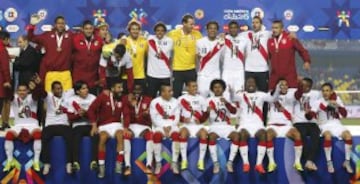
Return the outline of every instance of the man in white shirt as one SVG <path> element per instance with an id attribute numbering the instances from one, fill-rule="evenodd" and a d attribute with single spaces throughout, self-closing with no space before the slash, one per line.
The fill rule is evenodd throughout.
<path id="1" fill-rule="evenodd" d="M 170 85 L 171 71 L 171 55 L 173 45 L 173 41 L 169 37 L 165 36 L 167 30 L 165 24 L 159 21 L 154 27 L 155 36 L 149 36 L 148 41 L 149 47 L 147 55 L 148 60 L 147 61 L 147 81 L 148 85 L 147 90 L 148 95 L 155 99 L 160 89 L 161 85 Z"/>

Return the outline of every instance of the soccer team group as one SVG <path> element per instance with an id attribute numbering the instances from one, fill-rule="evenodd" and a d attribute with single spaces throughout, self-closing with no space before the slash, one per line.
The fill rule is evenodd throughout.
<path id="1" fill-rule="evenodd" d="M 187 151 L 188 137 L 197 137 L 199 141 L 198 170 L 205 170 L 204 159 L 208 149 L 213 163 L 213 174 L 219 173 L 220 169 L 217 152 L 217 138 L 227 138 L 231 143 L 226 167 L 228 172 L 234 172 L 233 162 L 238 153 L 242 160 L 242 172 L 248 172 L 253 168 L 259 173 L 273 172 L 277 167 L 274 157 L 273 138 L 278 137 L 287 137 L 293 139 L 295 152 L 294 169 L 304 171 L 300 158 L 305 160 L 305 169 L 316 171 L 315 159 L 320 146 L 319 135 L 324 137 L 323 145 L 329 173 L 335 172 L 331 156 L 332 144 L 332 136 L 341 137 L 345 142 L 345 160 L 343 165 L 347 172 L 353 173 L 350 161 L 352 142 L 351 134 L 340 122 L 340 117 L 346 117 L 346 109 L 330 83 L 324 83 L 320 92 L 312 89 L 313 81 L 309 78 L 299 78 L 296 73 L 295 60 L 295 50 L 299 53 L 304 61 L 304 69 L 310 69 L 310 58 L 308 53 L 294 35 L 283 30 L 282 21 L 273 21 L 272 31 L 263 30 L 261 17 L 252 18 L 252 30 L 240 32 L 239 25 L 235 20 L 228 23 L 228 33 L 219 33 L 219 24 L 211 20 L 206 26 L 207 35 L 203 37 L 200 32 L 194 30 L 194 18 L 190 15 L 184 15 L 181 28 L 167 32 L 165 24 L 157 23 L 154 27 L 154 34 L 147 37 L 141 34 L 141 24 L 135 21 L 128 23 L 129 34 L 119 34 L 117 41 L 110 38 L 108 25 L 103 23 L 96 27 L 89 21 L 85 21 L 80 32 L 76 33 L 65 30 L 65 18 L 60 16 L 55 19 L 54 30 L 34 35 L 35 26 L 39 21 L 33 16 L 29 26 L 27 39 L 37 44 L 45 50 L 40 67 L 40 73 L 32 78 L 28 84 L 19 84 L 12 99 L 11 108 L 15 115 L 14 126 L 6 130 L 5 145 L 7 161 L 3 171 L 9 171 L 15 164 L 13 156 L 14 140 L 18 138 L 25 142 L 33 139 L 34 158 L 33 169 L 40 172 L 40 152 L 44 163 L 42 174 L 47 175 L 50 171 L 50 141 L 55 136 L 61 136 L 65 139 L 67 156 L 66 173 L 80 171 L 79 156 L 80 143 L 83 136 L 90 136 L 92 140 L 92 160 L 90 167 L 98 170 L 98 178 L 105 178 L 106 141 L 111 138 L 117 139 L 115 172 L 127 176 L 131 174 L 131 139 L 135 137 L 145 138 L 146 142 L 146 173 L 161 173 L 161 159 L 162 140 L 166 138 L 171 139 L 172 162 L 170 167 L 175 175 L 188 168 Z M 248 140 L 251 136 L 257 138 L 257 152 L 256 165 L 250 167 L 248 151 Z M 46 115 L 45 124 L 40 128 L 36 114 L 39 100 L 43 100 L 46 107 Z M 269 161 L 266 170 L 262 163 L 266 154 Z M 311 142 L 304 141 L 310 135 Z M 0 39 L 6 40 L 3 34 Z"/>

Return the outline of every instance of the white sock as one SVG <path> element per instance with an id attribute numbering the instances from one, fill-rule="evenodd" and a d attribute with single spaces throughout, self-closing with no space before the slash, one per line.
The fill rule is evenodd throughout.
<path id="1" fill-rule="evenodd" d="M 13 158 L 14 145 L 13 141 L 7 140 L 5 140 L 4 146 L 8 162 L 9 160 L 10 162 Z"/>
<path id="2" fill-rule="evenodd" d="M 39 138 L 38 140 L 34 140 L 33 146 L 34 154 L 34 162 L 39 162 L 40 155 L 42 146 L 41 141 Z"/>
<path id="3" fill-rule="evenodd" d="M 207 144 L 201 143 L 199 145 L 199 160 L 204 160 L 206 154 L 207 148 Z"/>
<path id="4" fill-rule="evenodd" d="M 345 160 L 350 160 L 351 155 L 352 145 L 350 144 L 346 144 L 345 142 Z"/>
<path id="5" fill-rule="evenodd" d="M 157 162 L 161 162 L 161 143 L 154 143 L 154 148 L 153 146 L 154 150 L 154 154 L 155 160 Z"/>
<path id="6" fill-rule="evenodd" d="M 187 147 L 188 143 L 186 142 L 180 142 L 180 151 L 182 160 L 186 160 L 187 162 Z"/>
<path id="7" fill-rule="evenodd" d="M 326 158 L 326 161 L 331 161 L 331 157 L 332 147 L 331 146 L 329 147 L 324 147 L 325 154 Z"/>
<path id="8" fill-rule="evenodd" d="M 262 164 L 264 156 L 265 156 L 266 148 L 267 147 L 263 146 L 258 145 L 257 148 L 257 154 L 256 165 L 258 165 Z"/>
<path id="9" fill-rule="evenodd" d="M 209 149 L 212 160 L 214 163 L 217 162 L 218 162 L 217 152 L 217 148 L 216 144 L 214 145 L 209 145 Z"/>
<path id="10" fill-rule="evenodd" d="M 295 163 L 300 163 L 301 153 L 302 155 L 303 146 L 296 146 L 294 147 L 295 153 Z"/>
<path id="11" fill-rule="evenodd" d="M 248 153 L 248 145 L 244 146 L 240 146 L 239 148 L 242 160 L 243 160 L 243 164 L 249 164 Z"/>
<path id="12" fill-rule="evenodd" d="M 269 158 L 269 163 L 275 163 L 274 156 L 274 147 L 268 147 L 266 153 L 267 151 L 268 160 Z"/>
<path id="13" fill-rule="evenodd" d="M 229 159 L 228 160 L 232 162 L 233 162 L 234 159 L 238 151 L 239 147 L 239 146 L 233 143 L 230 145 L 230 150 Z"/>
<path id="14" fill-rule="evenodd" d="M 173 162 L 177 162 L 179 157 L 180 151 L 180 146 L 179 142 L 176 141 L 175 143 L 173 140 L 172 145 L 172 160 Z"/>
<path id="15" fill-rule="evenodd" d="M 130 161 L 131 149 L 131 143 L 129 139 L 124 139 L 124 157 L 125 165 L 130 167 L 131 165 Z"/>
<path id="16" fill-rule="evenodd" d="M 147 166 L 151 166 L 153 158 L 153 153 L 154 149 L 153 151 L 154 144 L 152 140 L 148 140 L 147 142 L 146 140 L 146 147 L 147 159 L 146 164 Z"/>

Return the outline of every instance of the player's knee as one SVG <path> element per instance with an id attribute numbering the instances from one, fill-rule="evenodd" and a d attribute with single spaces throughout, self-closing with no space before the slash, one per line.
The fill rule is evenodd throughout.
<path id="1" fill-rule="evenodd" d="M 8 131 L 5 136 L 5 140 L 9 141 L 13 141 L 15 138 L 15 134 L 13 133 L 14 132 Z"/>
<path id="2" fill-rule="evenodd" d="M 269 141 L 273 140 L 274 136 L 275 138 L 276 136 L 275 132 L 271 129 L 269 129 L 266 133 L 266 139 Z"/>
<path id="3" fill-rule="evenodd" d="M 123 138 L 127 140 L 131 140 L 133 136 L 132 132 L 128 132 L 123 134 Z"/>
<path id="4" fill-rule="evenodd" d="M 265 141 L 266 139 L 266 131 L 264 130 L 259 130 L 256 135 L 257 138 L 261 141 Z"/>
<path id="5" fill-rule="evenodd" d="M 180 131 L 180 137 L 183 138 L 187 138 L 188 136 L 188 132 L 186 128 L 182 128 Z"/>
<path id="6" fill-rule="evenodd" d="M 214 133 L 210 133 L 209 136 L 209 140 L 211 141 L 215 141 L 217 139 L 217 135 Z"/>
<path id="7" fill-rule="evenodd" d="M 163 136 L 160 132 L 155 132 L 153 136 L 153 139 L 154 143 L 161 143 Z"/>
<path id="8" fill-rule="evenodd" d="M 241 130 L 239 134 L 240 136 L 240 140 L 245 141 L 249 138 L 249 133 L 245 130 Z"/>
<path id="9" fill-rule="evenodd" d="M 346 140 L 351 140 L 352 138 L 352 136 L 350 132 L 349 131 L 345 131 L 343 134 L 343 139 Z"/>
<path id="10" fill-rule="evenodd" d="M 330 132 L 327 131 L 323 133 L 324 140 L 331 140 L 332 138 L 332 136 Z"/>
<path id="11" fill-rule="evenodd" d="M 233 132 L 230 136 L 231 140 L 236 142 L 240 140 L 240 136 L 237 132 Z"/>
<path id="12" fill-rule="evenodd" d="M 105 141 L 109 138 L 108 137 L 107 133 L 103 132 L 102 131 L 99 135 L 99 142 L 102 143 L 107 142 Z"/>
<path id="13" fill-rule="evenodd" d="M 36 140 L 40 140 L 42 135 L 42 132 L 40 131 L 36 131 L 32 133 L 34 134 L 32 135 L 35 141 Z"/>

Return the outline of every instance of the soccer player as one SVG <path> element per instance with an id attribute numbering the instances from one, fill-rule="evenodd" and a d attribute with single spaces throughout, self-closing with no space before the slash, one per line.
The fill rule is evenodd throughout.
<path id="1" fill-rule="evenodd" d="M 117 44 L 109 55 L 103 52 L 102 56 L 100 58 L 100 66 L 99 70 L 100 80 L 103 83 L 102 86 L 109 88 L 116 82 L 119 80 L 120 76 L 123 72 L 122 68 L 125 68 L 125 74 L 126 72 L 128 78 L 127 81 L 127 85 L 130 93 L 131 92 L 132 92 L 134 80 L 133 77 L 133 67 L 130 56 L 129 55 L 126 51 L 126 47 L 121 44 Z"/>
<path id="2" fill-rule="evenodd" d="M 206 99 L 209 95 L 209 86 L 212 80 L 220 78 L 220 60 L 223 56 L 224 44 L 224 40 L 220 38 L 218 40 L 217 35 L 219 28 L 218 22 L 213 21 L 209 21 L 206 26 L 207 32 L 207 36 L 197 40 L 196 44 L 196 48 L 199 61 L 199 68 L 197 81 L 199 86 L 199 93 Z"/>
<path id="3" fill-rule="evenodd" d="M 280 90 L 280 94 L 276 101 L 270 104 L 268 116 L 268 123 L 266 128 L 267 130 L 267 154 L 269 161 L 268 168 L 268 172 L 273 172 L 277 166 L 275 162 L 274 156 L 274 152 L 273 139 L 277 137 L 288 137 L 294 141 L 295 157 L 294 168 L 298 171 L 303 171 L 302 164 L 301 166 L 300 160 L 302 152 L 303 145 L 300 133 L 296 128 L 292 126 L 292 114 L 293 104 L 295 103 L 296 99 L 295 95 L 297 90 L 293 88 L 289 89 L 287 82 L 284 78 L 279 80 Z"/>
<path id="4" fill-rule="evenodd" d="M 187 142 L 189 137 L 199 137 L 199 150 L 198 169 L 202 171 L 204 170 L 204 160 L 207 149 L 207 135 L 208 137 L 207 128 L 203 124 L 207 120 L 208 116 L 207 107 L 206 101 L 201 95 L 197 94 L 198 88 L 196 81 L 189 81 L 186 85 L 188 93 L 183 95 L 179 97 L 180 109 L 181 107 L 180 121 L 182 124 L 180 128 L 180 151 L 182 159 L 181 166 L 181 170 L 185 170 L 188 166 L 187 153 Z"/>
<path id="5" fill-rule="evenodd" d="M 146 150 L 147 156 L 146 165 L 146 169 L 145 173 L 151 174 L 152 172 L 151 167 L 153 159 L 153 140 L 151 126 L 151 122 L 149 110 L 150 106 L 151 98 L 147 96 L 145 96 L 141 84 L 136 84 L 134 88 L 133 94 L 130 100 L 128 95 L 124 99 L 124 150 L 125 162 L 126 168 L 123 175 L 131 175 L 131 162 L 130 158 L 131 152 L 131 140 L 134 136 L 136 138 L 143 137 L 146 141 Z"/>
<path id="6" fill-rule="evenodd" d="M 148 87 L 147 92 L 152 98 L 156 97 L 161 85 L 170 85 L 171 71 L 171 63 L 170 59 L 173 46 L 173 41 L 169 37 L 165 36 L 167 30 L 165 24 L 159 21 L 154 27 L 155 36 L 149 36 L 148 41 L 149 48 L 147 55 L 148 60 L 147 63 L 147 79 Z"/>
<path id="7" fill-rule="evenodd" d="M 327 162 L 328 173 L 334 173 L 335 171 L 332 160 L 331 156 L 332 148 L 332 136 L 338 137 L 343 139 L 345 143 L 345 160 L 343 166 L 349 174 L 354 172 L 350 164 L 351 151 L 352 147 L 352 136 L 348 130 L 341 124 L 340 117 L 347 117 L 347 112 L 342 101 L 339 97 L 334 95 L 333 86 L 329 83 L 324 83 L 321 88 L 322 92 L 322 97 L 315 104 L 311 111 L 306 114 L 309 119 L 316 116 L 317 113 L 319 128 L 320 126 L 321 133 L 324 138 L 324 149 Z"/>
<path id="8" fill-rule="evenodd" d="M 11 108 L 15 116 L 14 122 L 14 126 L 6 132 L 5 137 L 5 142 L 4 146 L 7 159 L 6 163 L 3 170 L 5 172 L 10 171 L 11 168 L 15 166 L 13 157 L 14 145 L 14 141 L 17 137 L 25 143 L 27 143 L 31 138 L 34 139 L 33 148 L 34 154 L 33 163 L 33 167 L 35 171 L 40 172 L 40 164 L 39 160 L 41 149 L 41 132 L 36 115 L 37 109 L 37 104 L 38 96 L 29 93 L 29 89 L 27 84 L 19 84 L 16 93 L 13 97 L 11 104 Z M 30 90 L 34 90 L 34 94 L 40 91 L 34 89 L 36 85 L 32 81 Z"/>
<path id="9" fill-rule="evenodd" d="M 83 27 L 83 32 L 75 35 L 73 39 L 73 43 L 74 47 L 72 58 L 72 77 L 74 83 L 80 80 L 85 81 L 89 86 L 90 93 L 96 95 L 98 91 L 97 87 L 99 84 L 99 62 L 101 54 L 103 43 L 102 39 L 98 36 L 94 34 L 94 25 L 88 20 L 83 22 L 82 29 Z"/>
<path id="10" fill-rule="evenodd" d="M 299 40 L 289 35 L 289 33 L 285 32 L 283 28 L 283 24 L 282 21 L 273 21 L 272 27 L 273 37 L 269 39 L 267 44 L 269 53 L 269 57 L 271 66 L 271 70 L 269 84 L 269 90 L 274 89 L 276 83 L 280 78 L 284 78 L 288 81 L 289 87 L 293 88 L 297 88 L 297 78 L 298 78 L 296 70 L 295 55 L 295 50 L 299 53 L 304 62 L 303 68 L 306 70 L 310 70 L 310 57 L 308 52 L 302 45 Z"/>
<path id="11" fill-rule="evenodd" d="M 69 120 L 72 124 L 73 140 L 73 168 L 76 172 L 80 170 L 79 157 L 79 153 L 80 145 L 81 141 L 84 136 L 90 136 L 91 126 L 90 122 L 88 118 L 87 113 L 89 107 L 96 98 L 93 94 L 89 94 L 89 88 L 86 82 L 82 81 L 77 81 L 74 85 L 74 91 L 75 95 L 70 97 L 68 100 L 68 104 L 67 113 Z M 96 156 L 98 143 L 97 142 L 97 136 L 91 136 L 92 142 L 92 148 L 91 152 L 92 156 L 92 161 L 89 168 L 93 169 L 97 168 Z"/>
<path id="12" fill-rule="evenodd" d="M 116 164 L 115 172 L 121 174 L 122 170 L 124 158 L 123 143 L 123 123 L 120 121 L 123 116 L 123 98 L 122 94 L 123 90 L 122 83 L 118 80 L 112 84 L 110 91 L 105 91 L 98 96 L 93 102 L 90 106 L 87 113 L 89 120 L 92 124 L 91 135 L 99 134 L 98 156 L 99 170 L 98 177 L 102 179 L 105 175 L 105 167 L 106 145 L 107 140 L 111 138 L 116 138 L 117 142 L 117 146 L 116 151 L 117 151 Z"/>
<path id="13" fill-rule="evenodd" d="M 196 41 L 202 37 L 201 32 L 194 30 L 195 20 L 193 16 L 189 14 L 185 14 L 182 19 L 182 29 L 176 29 L 169 32 L 168 35 L 173 41 L 174 43 L 173 53 L 174 51 L 173 62 L 173 75 L 174 79 L 173 83 L 174 91 L 174 97 L 177 98 L 182 95 L 182 91 L 185 83 L 191 80 L 195 81 L 197 77 L 196 70 Z"/>
<path id="14" fill-rule="evenodd" d="M 256 137 L 258 141 L 257 152 L 257 157 L 256 161 L 255 170 L 261 174 L 265 173 L 262 163 L 264 157 L 266 152 L 266 132 L 265 128 L 263 124 L 263 116 L 262 109 L 264 102 L 272 102 L 278 97 L 279 91 L 278 86 L 272 97 L 271 93 L 265 93 L 257 90 L 256 82 L 253 77 L 246 78 L 245 87 L 245 91 L 236 94 L 235 98 L 239 103 L 241 111 L 240 114 L 239 126 L 237 130 L 240 134 L 240 139 L 239 148 L 240 152 L 243 162 L 243 172 L 249 172 L 250 168 L 248 156 L 248 141 L 249 137 Z"/>
<path id="15" fill-rule="evenodd" d="M 227 99 L 231 99 L 235 95 L 230 93 L 231 90 L 234 93 L 239 92 L 244 90 L 244 84 L 245 80 L 244 67 L 245 58 L 244 55 L 245 51 L 246 41 L 239 33 L 239 25 L 236 21 L 232 21 L 228 23 L 229 30 L 229 34 L 225 36 L 224 60 L 222 66 L 222 78 L 227 84 L 227 89 L 224 95 Z"/>
<path id="16" fill-rule="evenodd" d="M 315 158 L 319 150 L 320 144 L 320 130 L 315 118 L 306 119 L 305 115 L 314 105 L 314 104 L 321 96 L 320 92 L 316 90 L 312 90 L 313 81 L 309 78 L 305 78 L 301 80 L 301 84 L 298 89 L 298 91 L 293 109 L 293 119 L 294 125 L 301 135 L 301 140 L 306 140 L 308 135 L 310 137 L 310 141 L 303 141 L 303 158 L 306 160 L 305 167 L 308 170 L 313 171 L 317 170 L 317 166 L 315 164 Z"/>
<path id="17" fill-rule="evenodd" d="M 173 92 L 171 86 L 167 85 L 162 85 L 160 96 L 156 98 L 151 102 L 150 107 L 150 115 L 153 125 L 153 129 L 154 133 L 153 137 L 154 147 L 154 153 L 156 164 L 155 170 L 155 174 L 159 174 L 161 170 L 161 142 L 164 136 L 172 139 L 172 161 L 171 168 L 174 174 L 179 174 L 179 170 L 177 161 L 179 156 L 179 130 L 178 125 L 180 114 L 180 107 L 178 101 L 173 96 Z"/>
<path id="18" fill-rule="evenodd" d="M 73 34 L 65 29 L 66 21 L 65 23 L 65 18 L 61 16 L 57 16 L 54 21 L 55 25 L 53 30 L 45 32 L 40 35 L 34 35 L 35 25 L 40 22 L 40 17 L 36 16 L 32 16 L 31 19 L 30 24 L 28 27 L 28 36 L 29 40 L 42 46 L 46 51 L 45 55 L 42 58 L 40 65 L 40 72 L 39 74 L 42 80 L 44 80 L 45 86 L 45 90 L 50 93 L 51 89 L 51 84 L 55 81 L 59 81 L 63 86 L 65 91 L 72 88 L 72 80 L 70 71 L 70 67 L 71 59 L 73 48 Z"/>
<path id="19" fill-rule="evenodd" d="M 139 22 L 135 21 L 131 21 L 128 26 L 128 29 L 129 35 L 126 40 L 126 47 L 127 51 L 131 57 L 133 68 L 134 83 L 136 84 L 140 84 L 145 91 L 146 87 L 145 72 L 145 63 L 147 59 L 148 43 L 146 39 L 140 34 L 141 30 L 141 25 Z M 127 81 L 127 77 L 123 75 L 122 79 Z M 128 89 L 126 85 L 125 88 L 125 92 L 128 92 Z"/>
<path id="20" fill-rule="evenodd" d="M 219 79 L 214 79 L 210 84 L 210 89 L 214 94 L 214 96 L 207 99 L 209 116 L 209 142 L 208 142 L 211 158 L 214 164 L 213 169 L 214 175 L 220 171 L 220 165 L 217 156 L 217 151 L 216 140 L 219 138 L 227 138 L 231 139 L 231 142 L 229 158 L 227 165 L 228 172 L 233 172 L 233 168 L 232 163 L 238 151 L 239 139 L 239 135 L 236 131 L 235 125 L 231 125 L 230 114 L 235 114 L 237 111 L 236 107 L 223 97 L 223 94 L 226 88 L 226 84 L 223 80 Z"/>

